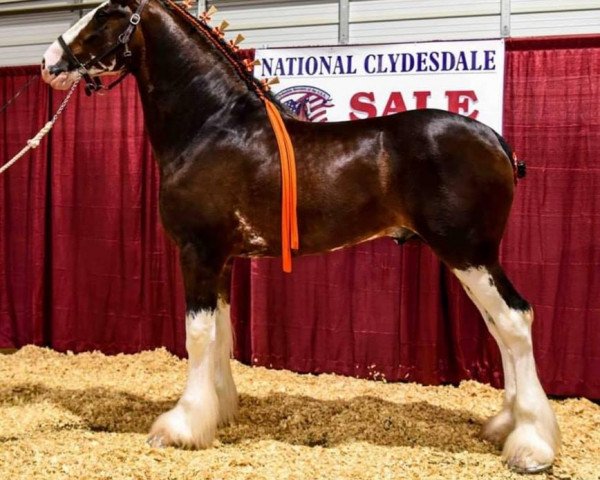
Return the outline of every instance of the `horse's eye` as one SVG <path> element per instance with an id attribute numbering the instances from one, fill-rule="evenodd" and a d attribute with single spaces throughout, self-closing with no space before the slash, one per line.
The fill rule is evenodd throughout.
<path id="1" fill-rule="evenodd" d="M 106 10 L 102 10 L 102 9 L 97 11 L 96 15 L 95 15 L 98 20 L 103 20 L 107 18 L 108 17 L 108 13 Z"/>
<path id="2" fill-rule="evenodd" d="M 92 33 L 84 39 L 87 42 L 94 42 L 100 39 L 100 35 L 96 33 Z"/>

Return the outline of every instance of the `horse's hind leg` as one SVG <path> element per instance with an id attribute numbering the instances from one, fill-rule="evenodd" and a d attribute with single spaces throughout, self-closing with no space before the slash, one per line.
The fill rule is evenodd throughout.
<path id="1" fill-rule="evenodd" d="M 490 265 L 478 265 L 465 268 L 453 268 L 454 273 L 476 301 L 499 343 L 503 357 L 503 365 L 509 389 L 514 368 L 514 401 L 507 395 L 507 401 L 502 412 L 491 420 L 492 424 L 498 423 L 498 428 L 505 429 L 514 419 L 514 428 L 506 439 L 503 450 L 503 456 L 510 466 L 520 471 L 531 472 L 541 471 L 550 468 L 560 444 L 560 434 L 554 414 L 538 379 L 532 347 L 531 326 L 533 319 L 533 312 L 530 306 L 516 291 L 497 262 Z M 512 402 L 512 418 L 505 412 Z"/>
<path id="2" fill-rule="evenodd" d="M 515 421 L 513 411 L 514 402 L 516 394 L 516 388 L 514 364 L 509 354 L 508 348 L 500 336 L 492 317 L 485 309 L 479 301 L 471 291 L 469 286 L 462 284 L 465 291 L 476 306 L 484 319 L 489 331 L 498 344 L 501 354 L 504 377 L 504 397 L 503 406 L 500 412 L 487 420 L 482 429 L 482 434 L 485 439 L 499 445 L 502 445 L 515 426 Z"/>

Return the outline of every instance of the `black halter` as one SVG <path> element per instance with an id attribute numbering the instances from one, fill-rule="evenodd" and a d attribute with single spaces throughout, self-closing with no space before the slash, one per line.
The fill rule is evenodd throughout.
<path id="1" fill-rule="evenodd" d="M 88 69 L 100 63 L 104 59 L 115 52 L 115 51 L 123 46 L 124 50 L 123 56 L 127 64 L 132 55 L 128 44 L 137 26 L 141 20 L 141 13 L 149 0 L 141 0 L 137 9 L 129 19 L 129 24 L 124 32 L 119 35 L 117 43 L 106 50 L 101 54 L 93 58 L 84 64 L 76 57 L 65 41 L 62 35 L 58 37 L 58 42 L 71 62 L 75 65 L 78 71 L 85 82 L 85 91 L 88 96 L 100 90 L 110 90 L 123 80 L 129 72 L 127 65 L 125 70 L 116 80 L 105 86 L 99 78 L 93 76 L 89 73 Z"/>

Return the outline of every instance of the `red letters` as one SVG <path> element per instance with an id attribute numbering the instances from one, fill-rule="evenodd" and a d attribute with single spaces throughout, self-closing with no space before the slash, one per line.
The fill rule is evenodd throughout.
<path id="1" fill-rule="evenodd" d="M 402 91 L 391 91 L 387 97 L 385 104 L 382 103 L 385 97 L 377 99 L 374 92 L 358 92 L 353 95 L 350 100 L 350 109 L 349 118 L 352 120 L 375 117 L 379 115 L 384 116 L 405 111 L 409 109 L 422 109 L 429 108 L 432 94 L 432 91 L 413 91 L 414 105 L 409 101 L 410 105 L 407 107 Z M 461 114 L 475 119 L 479 116 L 479 111 L 473 107 L 478 101 L 477 93 L 473 90 L 449 90 L 444 92 L 447 99 L 447 110 L 451 112 Z M 436 108 L 439 108 L 441 98 L 437 98 L 433 103 Z M 436 94 L 440 96 L 441 92 Z"/>
<path id="2" fill-rule="evenodd" d="M 382 115 L 385 116 L 396 113 L 406 111 L 406 106 L 403 98 L 401 92 L 391 92 L 384 110 Z"/>
<path id="3" fill-rule="evenodd" d="M 374 104 L 375 100 L 374 92 L 358 92 L 353 95 L 350 101 L 350 106 L 352 110 L 350 113 L 350 119 L 355 120 L 365 118 L 373 117 L 377 116 L 377 110 Z M 360 113 L 365 114 L 360 116 L 356 113 Z"/>
<path id="4" fill-rule="evenodd" d="M 470 107 L 470 101 L 476 102 L 478 100 L 477 96 L 473 90 L 459 90 L 457 91 L 446 91 L 445 94 L 448 99 L 448 111 L 465 115 L 473 119 L 477 118 L 479 111 L 474 109 L 471 113 L 467 113 Z"/>
<path id="5" fill-rule="evenodd" d="M 431 95 L 431 91 L 415 91 L 413 94 L 416 100 L 416 109 L 423 109 L 427 108 L 427 101 L 428 99 Z"/>

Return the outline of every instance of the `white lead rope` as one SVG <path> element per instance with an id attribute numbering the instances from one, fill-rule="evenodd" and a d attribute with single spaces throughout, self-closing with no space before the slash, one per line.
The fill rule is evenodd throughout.
<path id="1" fill-rule="evenodd" d="M 9 168 L 26 154 L 29 150 L 37 148 L 42 140 L 50 131 L 59 117 L 62 113 L 78 85 L 82 77 L 78 77 L 73 84 L 70 90 L 51 120 L 45 124 L 43 128 L 32 138 L 27 141 L 27 145 L 16 155 L 4 165 L 0 169 L 0 175 Z"/>

